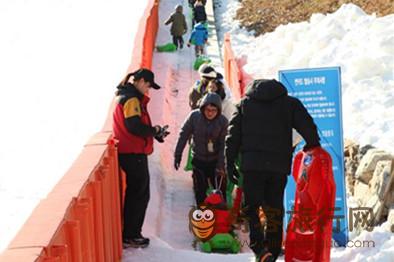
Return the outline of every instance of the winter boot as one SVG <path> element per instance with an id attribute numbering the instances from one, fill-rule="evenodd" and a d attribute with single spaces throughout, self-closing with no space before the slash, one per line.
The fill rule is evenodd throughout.
<path id="1" fill-rule="evenodd" d="M 133 247 L 134 248 L 144 248 L 148 246 L 150 242 L 149 238 L 146 238 L 141 235 L 138 236 L 133 238 L 123 238 L 123 248 Z"/>

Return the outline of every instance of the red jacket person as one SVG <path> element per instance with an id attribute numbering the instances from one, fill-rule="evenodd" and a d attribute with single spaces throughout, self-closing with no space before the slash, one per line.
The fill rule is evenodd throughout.
<path id="1" fill-rule="evenodd" d="M 114 136 L 118 141 L 118 158 L 120 167 L 126 172 L 126 183 L 127 183 L 124 206 L 124 216 L 123 243 L 124 247 L 145 247 L 149 245 L 149 239 L 142 236 L 141 231 L 149 198 L 149 174 L 147 156 L 153 152 L 153 140 L 154 136 L 160 143 L 169 133 L 165 130 L 168 127 L 152 126 L 150 117 L 146 107 L 150 99 L 146 94 L 150 88 L 157 89 L 161 87 L 154 82 L 154 73 L 147 69 L 140 69 L 136 71 L 128 74 L 122 81 L 117 88 L 117 103 L 113 115 L 113 130 Z M 128 81 L 133 77 L 132 82 Z"/>

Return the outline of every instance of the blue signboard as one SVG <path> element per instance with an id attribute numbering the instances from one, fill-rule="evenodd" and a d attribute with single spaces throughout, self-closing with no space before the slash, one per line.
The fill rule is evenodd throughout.
<path id="1" fill-rule="evenodd" d="M 333 237 L 339 246 L 346 246 L 348 239 L 348 226 L 346 198 L 344 167 L 343 136 L 342 125 L 341 92 L 340 67 L 331 67 L 329 68 L 301 69 L 279 71 L 279 81 L 287 88 L 289 95 L 299 98 L 312 117 L 318 129 L 322 147 L 331 155 L 333 162 L 333 170 L 336 187 L 336 194 L 335 209 L 333 221 Z M 295 189 L 295 183 L 293 179 L 289 179 L 285 194 L 286 222 L 289 222 L 291 211 L 294 205 Z M 303 148 L 304 141 L 297 146 L 295 153 Z"/>

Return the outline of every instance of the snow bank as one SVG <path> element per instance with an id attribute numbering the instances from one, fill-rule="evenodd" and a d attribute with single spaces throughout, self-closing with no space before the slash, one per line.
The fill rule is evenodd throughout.
<path id="1" fill-rule="evenodd" d="M 390 226 L 387 222 L 378 227 L 375 227 L 372 232 L 363 231 L 360 236 L 352 240 L 347 244 L 348 248 L 336 248 L 332 249 L 331 256 L 331 262 L 364 261 L 370 261 L 389 262 L 394 261 L 392 257 L 394 253 L 394 234 L 390 230 Z"/>
<path id="2" fill-rule="evenodd" d="M 343 114 L 344 118 L 344 136 L 363 144 L 371 144 L 394 153 L 394 133 L 389 131 L 394 129 L 394 26 L 394 15 L 378 18 L 364 13 L 362 9 L 352 4 L 344 5 L 334 13 L 326 15 L 314 14 L 308 22 L 284 25 L 278 27 L 274 32 L 265 34 L 256 38 L 251 33 L 239 28 L 238 21 L 231 21 L 239 4 L 239 2 L 229 0 L 227 4 L 222 2 L 222 8 L 228 7 L 228 11 L 221 16 L 221 20 L 224 30 L 230 31 L 234 50 L 238 57 L 246 56 L 248 62 L 243 68 L 245 72 L 257 78 L 277 78 L 278 70 L 287 69 L 340 66 L 342 71 Z"/>
<path id="3" fill-rule="evenodd" d="M 102 129 L 116 86 L 123 76 L 129 64 L 138 22 L 147 4 L 147 1 L 130 1 L 124 0 L 113 2 L 88 0 L 84 1 L 42 0 L 38 1 L 24 0 L 0 1 L 0 24 L 1 30 L 0 59 L 0 118 L 2 122 L 0 154 L 1 171 L 0 176 L 0 251 L 4 248 L 24 222 L 40 199 L 44 198 L 71 165 L 90 136 Z"/>

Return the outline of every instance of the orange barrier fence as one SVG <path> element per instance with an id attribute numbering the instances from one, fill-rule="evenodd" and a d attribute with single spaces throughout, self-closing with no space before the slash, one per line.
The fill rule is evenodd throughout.
<path id="1" fill-rule="evenodd" d="M 152 57 L 155 46 L 155 42 L 158 29 L 158 19 L 159 0 L 149 0 L 149 3 L 144 13 L 144 17 L 147 19 L 140 19 L 139 29 L 143 28 L 145 30 L 139 30 L 135 37 L 134 48 L 132 56 L 132 60 L 129 67 L 127 73 L 142 67 L 150 69 L 152 68 Z"/>
<path id="2" fill-rule="evenodd" d="M 0 257 L 0 261 L 119 261 L 122 253 L 121 238 L 120 200 L 118 168 L 116 148 L 110 137 L 110 133 L 97 133 L 87 144 L 70 169 L 48 195 L 46 199 L 42 200 L 23 227 L 5 251 Z"/>
<path id="3" fill-rule="evenodd" d="M 236 101 L 240 100 L 244 93 L 244 87 L 242 79 L 242 73 L 239 68 L 236 60 L 235 56 L 231 47 L 230 34 L 226 33 L 224 37 L 224 45 L 223 62 L 225 77 L 225 79 L 229 86 Z"/>
<path id="4" fill-rule="evenodd" d="M 0 256 L 0 261 L 113 261 L 120 261 L 122 256 L 121 221 L 121 198 L 124 187 L 120 179 L 116 146 L 112 136 L 112 114 L 114 102 L 112 102 L 106 121 L 101 132 L 93 136 L 88 142 L 75 162 L 46 198 L 41 201 L 17 235 L 6 249 Z M 152 58 L 158 26 L 158 0 L 150 0 L 139 25 L 139 30 L 136 35 L 131 65 L 128 70 L 142 66 L 151 68 Z"/>

